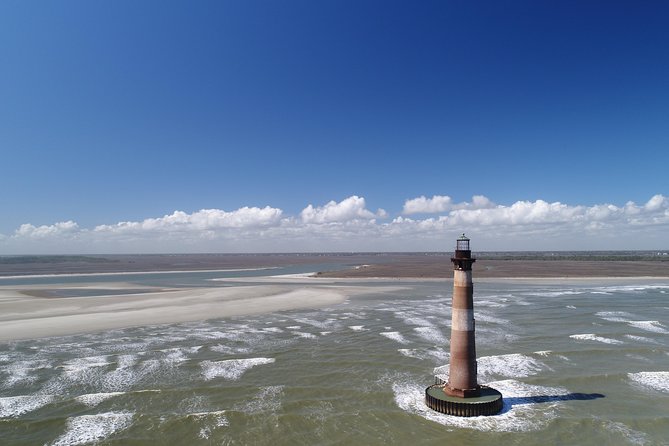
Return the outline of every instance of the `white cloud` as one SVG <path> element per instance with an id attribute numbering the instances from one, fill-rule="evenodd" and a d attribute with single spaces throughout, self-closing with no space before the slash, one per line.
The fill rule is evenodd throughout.
<path id="1" fill-rule="evenodd" d="M 449 209 L 451 205 L 452 199 L 448 196 L 435 195 L 431 198 L 426 198 L 424 195 L 413 199 L 407 200 L 405 202 L 402 214 L 408 215 L 419 213 L 434 213 L 443 212 Z"/>
<path id="2" fill-rule="evenodd" d="M 390 222 L 381 220 L 389 215 L 382 208 L 372 213 L 363 197 L 351 196 L 339 202 L 331 201 L 320 206 L 309 205 L 296 216 L 286 216 L 281 209 L 270 207 L 245 207 L 232 211 L 205 209 L 191 213 L 179 211 L 160 217 L 106 224 L 89 229 L 80 227 L 74 220 L 39 226 L 28 223 L 21 225 L 12 235 L 0 237 L 0 253 L 89 252 L 214 252 L 341 251 L 431 251 L 450 250 L 451 240 L 464 231 L 476 240 L 476 250 L 601 249 L 669 249 L 669 199 L 659 193 L 643 204 L 628 202 L 622 205 L 606 203 L 587 206 L 540 200 L 498 204 L 481 195 L 472 197 L 470 202 L 455 204 L 446 196 L 421 197 L 404 202 L 403 214 L 434 212 L 441 214 L 424 219 L 397 214 Z"/>
<path id="3" fill-rule="evenodd" d="M 403 214 L 408 215 L 422 213 L 439 213 L 451 210 L 464 209 L 486 209 L 495 207 L 495 204 L 486 197 L 482 195 L 476 195 L 472 197 L 472 201 L 468 203 L 466 202 L 457 204 L 453 203 L 451 197 L 447 196 L 434 195 L 431 199 L 423 196 L 408 200 L 406 200 L 403 209 Z"/>
<path id="4" fill-rule="evenodd" d="M 484 209 L 491 208 L 495 207 L 495 203 L 494 203 L 486 197 L 482 195 L 476 195 L 472 197 L 472 202 L 469 208 L 474 209 Z"/>
<path id="5" fill-rule="evenodd" d="M 60 222 L 50 225 L 35 226 L 31 224 L 22 224 L 15 232 L 15 237 L 22 237 L 39 239 L 56 236 L 60 237 L 73 234 L 76 234 L 79 229 L 78 224 L 72 221 L 67 221 L 65 222 Z"/>
<path id="6" fill-rule="evenodd" d="M 382 217 L 386 215 L 385 211 L 380 209 L 377 215 L 366 209 L 365 199 L 357 196 L 351 196 L 339 202 L 331 201 L 320 207 L 315 207 L 310 204 L 300 212 L 301 220 L 305 223 L 313 223 L 317 224 L 337 222 L 342 222 L 361 219 L 368 220 L 375 218 L 377 216 Z"/>
<path id="7" fill-rule="evenodd" d="M 94 228 L 95 232 L 107 232 L 116 233 L 133 232 L 137 233 L 152 232 L 199 231 L 214 231 L 229 228 L 250 228 L 268 226 L 279 223 L 283 210 L 267 206 L 263 208 L 253 207 L 245 207 L 229 212 L 217 209 L 205 209 L 189 214 L 182 211 L 176 211 L 169 215 L 157 218 L 151 218 L 138 222 L 120 222 L 113 225 L 101 225 Z"/>
<path id="8" fill-rule="evenodd" d="M 668 202 L 667 198 L 659 194 L 654 196 L 645 204 L 644 209 L 648 211 L 657 211 L 664 208 L 668 208 Z"/>

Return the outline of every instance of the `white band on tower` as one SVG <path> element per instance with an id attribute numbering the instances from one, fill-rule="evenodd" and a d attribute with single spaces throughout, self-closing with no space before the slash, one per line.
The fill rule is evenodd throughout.
<path id="1" fill-rule="evenodd" d="M 458 286 L 463 287 L 472 285 L 472 270 L 465 271 L 467 270 L 454 270 L 454 286 Z"/>
<path id="2" fill-rule="evenodd" d="M 452 329 L 462 331 L 474 331 L 474 316 L 473 309 L 462 309 L 452 308 Z"/>

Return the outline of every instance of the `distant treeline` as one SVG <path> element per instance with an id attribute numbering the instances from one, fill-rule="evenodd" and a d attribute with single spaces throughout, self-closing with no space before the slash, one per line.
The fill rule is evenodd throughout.
<path id="1" fill-rule="evenodd" d="M 0 256 L 0 264 L 20 264 L 43 263 L 63 263 L 67 262 L 90 263 L 104 263 L 115 262 L 116 260 L 100 257 L 81 256 L 73 255 L 35 255 L 31 256 Z"/>

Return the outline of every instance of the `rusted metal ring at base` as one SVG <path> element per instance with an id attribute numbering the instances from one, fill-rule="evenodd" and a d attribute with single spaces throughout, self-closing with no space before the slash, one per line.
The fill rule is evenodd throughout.
<path id="1" fill-rule="evenodd" d="M 450 415 L 466 417 L 495 415 L 501 411 L 503 407 L 503 400 L 502 395 L 498 390 L 483 386 L 493 397 L 486 401 L 482 401 L 475 399 L 457 398 L 447 397 L 445 394 L 443 399 L 429 394 L 428 391 L 432 388 L 436 387 L 440 388 L 444 387 L 436 384 L 428 387 L 425 392 L 425 401 L 428 407 L 438 412 Z"/>

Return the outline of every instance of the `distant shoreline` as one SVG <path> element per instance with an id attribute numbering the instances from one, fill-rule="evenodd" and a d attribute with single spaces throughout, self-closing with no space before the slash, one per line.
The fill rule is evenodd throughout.
<path id="1" fill-rule="evenodd" d="M 54 262 L 52 257 L 49 262 L 34 262 L 0 265 L 0 279 L 19 279 L 86 276 L 195 273 L 200 272 L 233 272 L 269 270 L 293 266 L 313 266 L 319 278 L 415 278 L 451 278 L 452 266 L 449 253 L 433 253 L 288 254 L 174 255 L 150 255 L 108 256 L 109 261 L 99 262 L 72 261 Z M 524 254 L 518 258 L 508 257 L 500 258 L 488 257 L 478 258 L 473 267 L 476 278 L 523 278 L 628 277 L 669 277 L 669 262 L 663 259 L 647 260 L 612 260 L 610 256 L 582 256 L 571 259 L 555 259 L 549 256 L 539 256 L 535 259 L 527 259 Z"/>
<path id="2" fill-rule="evenodd" d="M 31 274 L 7 276 L 0 275 L 0 281 L 4 279 L 19 279 L 42 278 L 75 277 L 98 276 L 136 275 L 153 274 L 171 274 L 207 272 L 235 272 L 258 271 L 269 270 L 279 268 L 277 267 L 262 267 L 258 268 L 219 269 L 203 270 L 177 270 L 137 271 L 100 272 L 65 273 L 37 274 Z"/>
<path id="3" fill-rule="evenodd" d="M 558 278 L 562 279 L 579 278 L 621 278 L 646 277 L 669 278 L 669 262 L 653 261 L 577 260 L 573 261 L 563 260 L 511 260 L 479 259 L 473 266 L 473 274 L 477 279 L 484 278 L 498 279 L 513 278 Z M 322 272 L 317 277 L 338 278 L 363 278 L 367 277 L 392 278 L 452 278 L 452 266 L 450 259 L 428 260 L 421 258 L 417 258 L 412 261 L 401 261 L 392 263 L 376 264 L 371 264 L 345 270 Z"/>

